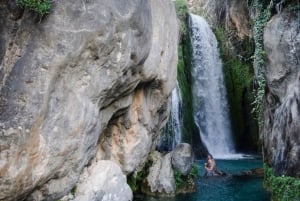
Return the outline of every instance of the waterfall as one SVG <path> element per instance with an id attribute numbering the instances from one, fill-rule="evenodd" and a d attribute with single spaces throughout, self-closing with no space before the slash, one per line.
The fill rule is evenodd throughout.
<path id="1" fill-rule="evenodd" d="M 171 124 L 173 129 L 174 135 L 172 146 L 172 150 L 173 149 L 181 142 L 181 136 L 182 120 L 182 100 L 178 83 L 177 81 L 176 88 L 172 91 L 171 98 Z"/>
<path id="2" fill-rule="evenodd" d="M 159 151 L 170 151 L 174 149 L 180 142 L 181 144 L 181 129 L 183 125 L 182 110 L 182 100 L 178 83 L 177 83 L 171 94 L 170 102 L 171 106 L 170 116 L 168 121 L 166 125 L 163 130 L 162 137 L 158 146 Z"/>
<path id="3" fill-rule="evenodd" d="M 231 137 L 231 130 L 226 93 L 222 68 L 222 62 L 220 58 L 217 41 L 207 22 L 202 17 L 190 14 L 191 35 L 193 52 L 192 57 L 193 97 L 194 116 L 196 125 L 197 125 L 200 131 L 201 138 L 210 153 L 216 158 L 226 158 L 234 153 L 233 143 Z"/>

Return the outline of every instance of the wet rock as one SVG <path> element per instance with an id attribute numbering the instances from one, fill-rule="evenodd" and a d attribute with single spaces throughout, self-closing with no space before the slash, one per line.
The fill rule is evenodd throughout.
<path id="1" fill-rule="evenodd" d="M 151 154 L 151 159 L 153 162 L 152 168 L 151 166 L 149 170 L 149 175 L 148 175 L 146 180 L 147 180 L 148 187 L 147 187 L 143 189 L 144 193 L 151 195 L 166 196 L 174 196 L 175 194 L 176 188 L 173 169 L 172 170 L 171 160 L 172 154 L 170 153 L 164 155 L 156 151 L 155 152 Z"/>
<path id="2" fill-rule="evenodd" d="M 184 175 L 188 175 L 190 172 L 194 163 L 194 156 L 192 151 L 192 147 L 188 144 L 186 143 L 182 143 L 178 145 L 177 146 L 172 152 L 172 164 L 174 168 Z"/>
<path id="3" fill-rule="evenodd" d="M 264 177 L 264 169 L 262 168 L 256 168 L 254 169 L 246 170 L 241 173 L 242 176 L 257 177 Z"/>

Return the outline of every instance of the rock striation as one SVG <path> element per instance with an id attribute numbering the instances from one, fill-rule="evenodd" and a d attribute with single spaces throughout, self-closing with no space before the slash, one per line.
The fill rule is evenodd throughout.
<path id="1" fill-rule="evenodd" d="M 125 1 L 113 0 L 77 1 L 56 1 L 51 14 L 44 19 L 40 19 L 34 13 L 19 11 L 10 5 L 13 1 L 0 1 L 0 94 L 0 200 L 6 201 L 23 199 L 34 200 L 56 200 L 69 192 L 78 181 L 85 167 L 90 166 L 103 160 L 111 160 L 119 166 L 124 174 L 132 172 L 145 161 L 150 150 L 155 146 L 155 142 L 160 130 L 167 120 L 169 108 L 167 99 L 175 85 L 176 76 L 178 28 L 174 6 L 171 1 L 141 0 Z M 110 168 L 107 175 L 113 174 L 114 168 Z M 124 190 L 127 184 L 123 181 Z M 92 178 L 94 170 L 88 178 Z M 106 181 L 112 179 L 105 176 Z"/>
<path id="2" fill-rule="evenodd" d="M 176 186 L 175 182 L 174 173 L 172 166 L 171 159 L 172 161 L 172 152 L 168 153 L 164 155 L 159 152 L 155 151 L 150 156 L 153 163 L 149 170 L 149 173 L 146 179 L 147 183 L 147 187 L 142 189 L 143 192 L 147 194 L 159 196 L 174 196 L 176 191 Z"/>
<path id="3" fill-rule="evenodd" d="M 263 143 L 263 149 L 264 157 L 268 163 L 273 167 L 276 175 L 287 175 L 300 178 L 300 162 L 299 158 L 300 154 L 300 138 L 299 136 L 300 126 L 300 71 L 299 67 L 300 55 L 300 40 L 299 17 L 299 13 L 291 12 L 288 9 L 272 17 L 265 28 L 264 35 L 264 42 L 267 58 L 267 63 L 265 71 L 268 90 L 266 95 L 265 118 L 264 126 L 261 135 Z"/>
<path id="4" fill-rule="evenodd" d="M 131 189 L 127 184 L 125 175 L 122 172 L 119 166 L 115 163 L 111 161 L 106 161 L 102 160 L 95 163 L 91 166 L 85 169 L 77 185 L 75 194 L 76 198 L 75 197 L 74 201 L 106 201 L 104 200 L 111 201 L 127 201 L 132 200 L 133 195 Z"/>

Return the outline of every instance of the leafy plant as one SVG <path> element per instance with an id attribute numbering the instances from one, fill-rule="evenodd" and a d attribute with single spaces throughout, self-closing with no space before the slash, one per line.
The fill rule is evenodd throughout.
<path id="1" fill-rule="evenodd" d="M 179 172 L 179 171 L 175 169 L 174 172 L 175 183 L 177 188 L 181 187 L 185 184 L 184 181 L 184 175 Z"/>
<path id="2" fill-rule="evenodd" d="M 253 30 L 255 46 L 254 59 L 254 65 L 257 71 L 256 74 L 256 78 L 257 86 L 256 95 L 255 99 L 253 103 L 254 107 L 252 112 L 256 114 L 258 119 L 259 125 L 263 125 L 263 102 L 265 95 L 266 82 L 265 77 L 264 71 L 265 59 L 265 53 L 263 45 L 263 34 L 264 28 L 266 25 L 271 15 L 271 9 L 273 5 L 271 0 L 269 6 L 265 7 L 266 2 L 260 2 L 259 0 L 255 0 L 252 6 L 257 12 L 256 16 L 254 18 L 254 23 Z"/>
<path id="3" fill-rule="evenodd" d="M 194 179 L 198 177 L 198 171 L 199 173 L 198 166 L 194 164 L 193 165 L 192 169 L 189 175 L 190 178 Z"/>
<path id="4" fill-rule="evenodd" d="M 148 176 L 150 167 L 152 166 L 153 162 L 152 160 L 148 160 L 145 164 L 142 170 L 134 173 L 128 176 L 127 178 L 127 182 L 133 192 L 137 192 L 141 190 L 140 189 L 142 185 L 145 180 L 146 177 Z"/>
<path id="5" fill-rule="evenodd" d="M 198 168 L 194 163 L 192 169 L 189 174 L 185 176 L 186 175 L 184 175 L 180 172 L 178 170 L 174 169 L 174 174 L 175 182 L 177 189 L 183 187 L 184 187 L 193 183 L 193 180 L 198 177 Z"/>
<path id="6" fill-rule="evenodd" d="M 185 22 L 186 22 L 188 15 L 188 9 L 186 0 L 177 0 L 173 3 L 175 3 L 176 12 L 178 19 L 179 17 L 180 23 L 180 27 L 182 32 L 184 33 L 188 32 L 188 28 Z"/>
<path id="7" fill-rule="evenodd" d="M 299 201 L 300 199 L 300 179 L 299 179 L 292 177 L 283 175 L 281 176 L 275 176 L 273 172 L 273 169 L 268 166 L 269 165 L 264 164 L 265 175 L 264 184 L 267 189 L 271 192 L 272 198 L 273 201 Z"/>
<path id="8" fill-rule="evenodd" d="M 17 3 L 20 7 L 29 9 L 30 10 L 36 12 L 42 16 L 49 14 L 50 11 L 52 7 L 52 1 L 48 0 L 18 0 Z"/>
<path id="9" fill-rule="evenodd" d="M 76 185 L 71 189 L 71 193 L 74 197 L 75 195 L 77 190 L 77 186 Z"/>

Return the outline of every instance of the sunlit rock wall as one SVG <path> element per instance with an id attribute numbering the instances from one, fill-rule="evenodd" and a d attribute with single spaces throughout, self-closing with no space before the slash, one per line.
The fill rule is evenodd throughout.
<path id="1" fill-rule="evenodd" d="M 153 0 L 107 0 L 85 1 L 73 0 L 75 1 L 55 1 L 53 12 L 43 20 L 32 13 L 20 10 L 10 5 L 12 1 L 0 1 L 0 93 L 0 200 L 15 200 L 26 198 L 40 200 L 54 200 L 68 193 L 78 180 L 85 166 L 92 166 L 98 160 L 111 160 L 120 166 L 125 174 L 134 171 L 146 158 L 168 116 L 168 96 L 175 85 L 177 56 L 177 43 L 178 31 L 175 11 L 172 2 L 168 0 L 159 1 Z"/>

